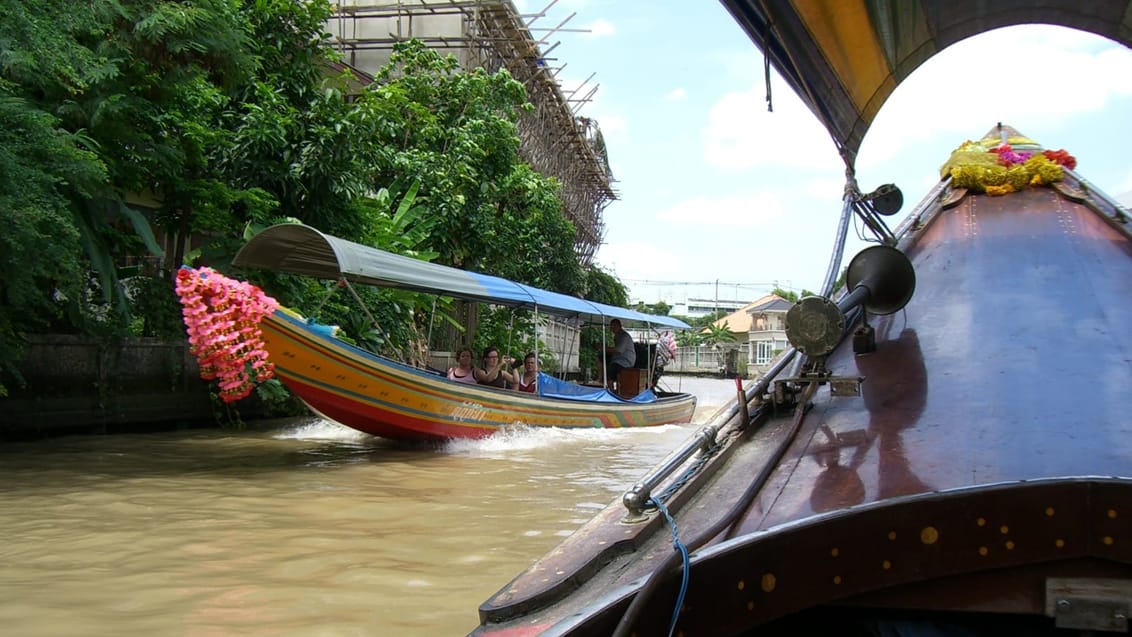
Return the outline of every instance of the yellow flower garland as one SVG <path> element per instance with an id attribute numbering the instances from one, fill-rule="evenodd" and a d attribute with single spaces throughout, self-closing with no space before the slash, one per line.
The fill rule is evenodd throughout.
<path id="1" fill-rule="evenodd" d="M 1065 174 L 1061 165 L 1042 154 L 1041 147 L 1031 140 L 1023 137 L 1012 137 L 1007 140 L 1007 152 L 1021 150 L 1035 153 L 1022 163 L 1003 165 L 1000 154 L 991 150 L 1001 148 L 1001 141 L 997 138 L 987 138 L 977 141 L 967 140 L 957 148 L 941 168 L 941 176 L 951 176 L 953 188 L 962 188 L 991 195 L 1001 195 L 1019 191 L 1027 187 L 1047 185 L 1063 179 Z"/>

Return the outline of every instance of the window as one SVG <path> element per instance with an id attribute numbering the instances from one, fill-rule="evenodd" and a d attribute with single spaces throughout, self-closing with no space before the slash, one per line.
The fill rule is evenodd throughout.
<path id="1" fill-rule="evenodd" d="M 773 356 L 773 341 L 760 341 L 756 343 L 756 351 L 755 364 L 762 365 L 768 364 Z"/>

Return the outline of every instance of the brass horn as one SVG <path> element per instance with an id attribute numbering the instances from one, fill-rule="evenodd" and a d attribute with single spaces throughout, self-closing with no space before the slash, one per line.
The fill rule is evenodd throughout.
<path id="1" fill-rule="evenodd" d="M 846 274 L 846 285 L 849 292 L 836 304 L 822 296 L 811 296 L 803 298 L 788 311 L 785 320 L 785 329 L 788 340 L 798 351 L 809 356 L 825 356 L 831 353 L 844 336 L 847 312 L 860 305 L 869 313 L 880 315 L 891 314 L 903 308 L 912 297 L 915 287 L 915 272 L 908 257 L 895 248 L 885 245 L 874 245 L 858 253 L 849 264 Z"/>

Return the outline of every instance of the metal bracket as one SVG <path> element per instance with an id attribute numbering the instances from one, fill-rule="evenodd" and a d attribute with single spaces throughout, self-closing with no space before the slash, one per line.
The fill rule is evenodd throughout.
<path id="1" fill-rule="evenodd" d="M 864 377 L 830 377 L 830 392 L 831 396 L 860 396 L 861 392 L 861 387 Z"/>
<path id="2" fill-rule="evenodd" d="M 1132 605 L 1132 580 L 1088 578 L 1048 578 L 1046 584 L 1045 613 L 1055 619 L 1055 627 L 1062 628 L 1126 633 L 1128 629 L 1128 618 Z"/>
<path id="3" fill-rule="evenodd" d="M 842 377 L 826 375 L 816 375 L 812 376 L 802 375 L 804 376 L 776 380 L 774 392 L 775 400 L 780 403 L 784 402 L 787 395 L 792 396 L 795 392 L 787 388 L 787 383 L 796 383 L 805 384 L 815 381 L 820 385 L 830 384 L 830 396 L 840 397 L 845 396 L 860 396 L 861 383 L 866 379 L 862 377 Z"/>

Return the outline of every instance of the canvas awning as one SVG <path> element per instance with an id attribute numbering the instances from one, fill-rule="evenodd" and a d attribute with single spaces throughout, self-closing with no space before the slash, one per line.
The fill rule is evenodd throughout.
<path id="1" fill-rule="evenodd" d="M 889 95 L 921 64 L 947 47 L 965 38 L 1001 27 L 1033 23 L 1053 24 L 1090 32 L 1132 47 L 1132 3 L 1128 0 L 922 0 L 721 0 L 743 29 L 829 131 L 848 165 L 852 166 L 866 132 Z"/>
<path id="2" fill-rule="evenodd" d="M 647 325 L 677 329 L 689 329 L 687 323 L 671 317 L 651 315 L 528 286 L 498 277 L 466 271 L 395 254 L 325 234 L 312 227 L 299 224 L 280 224 L 268 228 L 256 235 L 239 251 L 233 262 L 234 266 L 295 274 L 327 280 L 341 279 L 371 286 L 409 290 L 468 300 L 533 310 L 590 323 L 606 323 L 616 317 L 627 325 Z"/>

